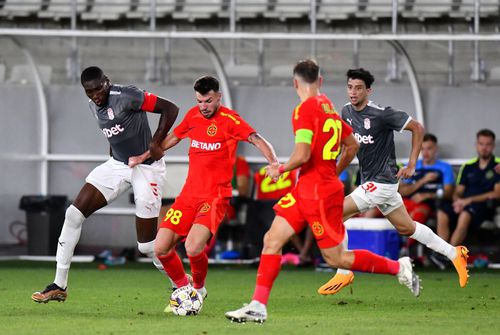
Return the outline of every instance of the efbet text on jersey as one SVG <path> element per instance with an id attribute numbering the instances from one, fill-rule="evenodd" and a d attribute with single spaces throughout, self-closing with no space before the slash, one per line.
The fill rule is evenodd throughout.
<path id="1" fill-rule="evenodd" d="M 103 134 L 108 138 L 110 138 L 115 135 L 117 135 L 125 130 L 120 124 L 116 124 L 116 125 L 110 128 L 111 129 L 103 128 L 102 130 Z"/>
<path id="2" fill-rule="evenodd" d="M 356 140 L 360 143 L 365 144 L 373 144 L 374 142 L 373 136 L 371 135 L 361 135 L 357 133 L 354 133 L 354 136 Z"/>
<path id="3" fill-rule="evenodd" d="M 191 147 L 196 148 L 197 148 L 208 151 L 212 151 L 217 150 L 221 148 L 221 143 L 217 142 L 213 143 L 209 143 L 197 141 L 193 139 L 191 142 Z"/>

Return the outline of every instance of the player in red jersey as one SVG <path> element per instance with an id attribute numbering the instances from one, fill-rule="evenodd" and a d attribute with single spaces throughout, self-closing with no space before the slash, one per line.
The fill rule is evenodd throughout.
<path id="1" fill-rule="evenodd" d="M 401 283 L 407 286 L 417 297 L 420 289 L 419 277 L 413 272 L 411 262 L 408 257 L 395 261 L 377 255 L 365 250 L 344 250 L 341 243 L 344 237 L 345 229 L 342 220 L 342 210 L 344 196 L 343 185 L 338 176 L 354 158 L 359 146 L 352 133 L 352 128 L 341 119 L 330 100 L 319 91 L 322 81 L 317 63 L 311 59 L 298 62 L 294 68 L 294 86 L 301 102 L 295 109 L 292 116 L 292 122 L 295 135 L 295 148 L 288 162 L 282 165 L 269 165 L 267 175 L 276 179 L 285 172 L 300 167 L 299 180 L 294 190 L 283 197 L 274 207 L 276 215 L 271 227 L 264 238 L 264 245 L 258 270 L 255 290 L 251 303 L 237 310 L 228 312 L 224 315 L 232 321 L 241 322 L 249 321 L 264 322 L 267 318 L 267 304 L 272 286 L 280 271 L 281 255 L 282 247 L 291 237 L 309 225 L 313 232 L 324 259 L 332 267 L 346 267 L 358 271 L 396 275 Z M 343 148 L 338 164 L 336 160 Z"/>
<path id="2" fill-rule="evenodd" d="M 185 248 L 190 261 L 194 287 L 205 297 L 206 295 L 205 283 L 208 267 L 208 258 L 204 250 L 208 240 L 215 234 L 229 206 L 229 200 L 232 194 L 231 182 L 238 141 L 247 141 L 257 147 L 270 164 L 279 166 L 273 147 L 235 112 L 220 104 L 221 96 L 217 79 L 210 76 L 203 76 L 194 83 L 197 105 L 188 111 L 183 120 L 162 142 L 163 149 L 167 150 L 177 144 L 184 138 L 190 138 L 189 161 L 189 171 L 184 187 L 172 206 L 167 212 L 156 236 L 155 253 L 170 277 L 179 288 L 190 284 L 184 271 L 182 263 L 175 249 L 176 244 L 185 238 Z M 143 155 L 136 162 L 148 157 Z"/>

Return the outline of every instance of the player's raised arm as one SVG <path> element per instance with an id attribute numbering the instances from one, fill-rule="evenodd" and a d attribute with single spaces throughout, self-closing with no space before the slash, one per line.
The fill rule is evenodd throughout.
<path id="1" fill-rule="evenodd" d="M 415 172 L 415 168 L 418 157 L 420 153 L 421 148 L 425 131 L 424 127 L 418 121 L 412 120 L 406 125 L 405 130 L 411 131 L 412 135 L 412 147 L 408 164 L 404 167 L 399 170 L 397 174 L 397 178 L 410 178 Z"/>
<path id="2" fill-rule="evenodd" d="M 270 164 L 277 164 L 278 160 L 274 149 L 270 142 L 269 142 L 259 134 L 255 132 L 249 135 L 248 140 L 248 141 L 260 150 L 263 155 L 269 163 Z"/>
<path id="3" fill-rule="evenodd" d="M 354 158 L 358 151 L 360 146 L 355 138 L 352 133 L 341 140 L 342 147 L 342 153 L 340 158 L 337 163 L 336 170 L 337 175 L 341 176 L 340 175 L 351 162 Z"/>
<path id="4" fill-rule="evenodd" d="M 151 157 L 155 160 L 161 159 L 163 156 L 162 142 L 165 138 L 169 130 L 170 130 L 176 119 L 179 111 L 179 107 L 171 101 L 158 97 L 155 104 L 153 112 L 161 114 L 159 122 L 158 127 L 153 137 L 149 147 Z"/>

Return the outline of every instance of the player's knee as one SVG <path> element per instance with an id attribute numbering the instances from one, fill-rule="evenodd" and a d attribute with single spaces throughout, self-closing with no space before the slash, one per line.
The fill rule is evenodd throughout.
<path id="1" fill-rule="evenodd" d="M 277 237 L 273 235 L 269 232 L 267 232 L 264 237 L 263 245 L 263 253 L 266 253 L 275 254 L 280 252 L 282 247 L 282 243 Z"/>
<path id="2" fill-rule="evenodd" d="M 195 256 L 203 252 L 206 244 L 206 242 L 200 241 L 192 241 L 189 243 L 186 242 L 185 246 L 187 256 Z"/>
<path id="3" fill-rule="evenodd" d="M 154 240 L 145 243 L 137 242 L 138 246 L 138 250 L 143 254 L 151 257 L 154 253 L 154 248 L 155 240 Z"/>
<path id="4" fill-rule="evenodd" d="M 168 246 L 162 245 L 157 242 L 157 240 L 155 240 L 154 248 L 153 249 L 155 257 L 161 257 L 165 256 L 170 253 L 170 251 L 173 249 Z"/>
<path id="5" fill-rule="evenodd" d="M 65 220 L 64 224 L 76 229 L 80 229 L 85 218 L 81 211 L 73 205 L 70 205 L 67 209 L 65 213 Z"/>

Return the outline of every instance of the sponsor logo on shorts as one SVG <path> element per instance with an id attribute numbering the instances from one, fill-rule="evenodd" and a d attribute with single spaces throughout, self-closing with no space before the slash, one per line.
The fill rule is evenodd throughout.
<path id="1" fill-rule="evenodd" d="M 324 232 L 324 228 L 318 221 L 314 221 L 312 227 L 313 234 L 316 236 L 322 236 Z"/>
<path id="2" fill-rule="evenodd" d="M 217 132 L 217 127 L 215 123 L 213 123 L 209 126 L 208 126 L 207 130 L 207 134 L 210 136 L 215 136 Z"/>
<path id="3" fill-rule="evenodd" d="M 117 124 L 109 129 L 107 128 L 103 128 L 102 131 L 104 135 L 108 138 L 110 138 L 121 133 L 125 130 L 120 124 Z"/>
<path id="4" fill-rule="evenodd" d="M 217 150 L 221 148 L 221 142 L 209 143 L 197 141 L 193 139 L 191 142 L 191 147 L 196 148 L 197 148 L 208 151 L 213 151 Z"/>
<path id="5" fill-rule="evenodd" d="M 199 213 L 207 213 L 210 209 L 211 208 L 209 204 L 208 203 L 204 203 L 199 211 Z"/>

